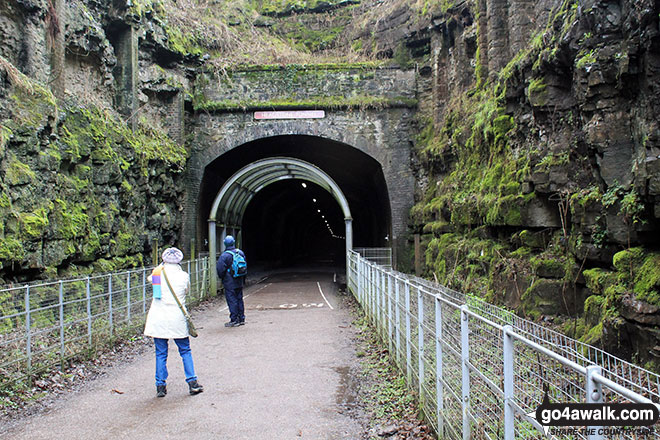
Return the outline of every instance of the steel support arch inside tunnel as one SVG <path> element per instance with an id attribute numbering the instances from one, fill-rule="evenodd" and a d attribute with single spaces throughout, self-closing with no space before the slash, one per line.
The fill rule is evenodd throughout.
<path id="1" fill-rule="evenodd" d="M 352 218 L 348 201 L 339 187 L 329 175 L 319 168 L 308 162 L 298 159 L 286 157 L 276 157 L 256 161 L 242 168 L 224 183 L 213 202 L 208 221 L 209 235 L 209 254 L 214 257 L 217 253 L 217 225 L 219 220 L 223 228 L 221 236 L 222 243 L 229 227 L 240 233 L 242 218 L 249 203 L 256 194 L 270 184 L 287 179 L 295 179 L 304 180 L 315 183 L 330 193 L 340 205 L 345 220 L 345 244 L 347 259 L 349 251 L 352 247 Z M 217 274 L 214 267 L 210 269 L 210 287 L 212 292 L 217 291 Z M 214 266 L 215 258 L 210 258 L 210 264 Z M 346 264 L 347 271 L 349 266 Z"/>

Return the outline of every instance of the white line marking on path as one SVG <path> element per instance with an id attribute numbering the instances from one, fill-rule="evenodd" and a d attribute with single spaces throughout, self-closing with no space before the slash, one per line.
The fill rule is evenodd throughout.
<path id="1" fill-rule="evenodd" d="M 243 299 L 245 299 L 251 295 L 257 293 L 262 290 L 271 285 L 273 283 L 269 283 L 265 285 L 253 292 L 244 296 Z M 221 309 L 218 311 L 223 311 L 228 309 L 228 306 L 226 306 Z"/>
<path id="2" fill-rule="evenodd" d="M 334 310 L 333 306 L 329 303 L 322 290 L 319 282 L 317 282 L 317 285 L 320 292 L 325 302 L 330 308 L 330 309 Z"/>

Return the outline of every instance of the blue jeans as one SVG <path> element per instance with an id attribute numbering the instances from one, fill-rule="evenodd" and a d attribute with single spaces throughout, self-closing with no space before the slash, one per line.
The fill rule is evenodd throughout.
<path id="1" fill-rule="evenodd" d="M 230 313 L 230 321 L 235 322 L 241 322 L 245 321 L 244 309 L 243 292 L 243 287 L 229 288 L 225 287 L 225 295 L 227 303 Z"/>
<path id="2" fill-rule="evenodd" d="M 156 385 L 166 385 L 166 381 L 168 376 L 167 364 L 168 350 L 168 339 L 154 338 L 156 357 L 156 371 L 155 375 Z M 197 380 L 194 370 L 194 366 L 190 346 L 190 342 L 188 337 L 184 338 L 174 339 L 183 362 L 185 376 L 188 383 Z"/>

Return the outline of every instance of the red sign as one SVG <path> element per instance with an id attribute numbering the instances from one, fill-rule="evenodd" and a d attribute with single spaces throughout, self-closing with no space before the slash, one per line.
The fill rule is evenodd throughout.
<path id="1" fill-rule="evenodd" d="M 299 111 L 262 111 L 254 112 L 254 119 L 258 120 L 277 119 L 316 119 L 325 117 L 325 110 L 301 110 Z"/>

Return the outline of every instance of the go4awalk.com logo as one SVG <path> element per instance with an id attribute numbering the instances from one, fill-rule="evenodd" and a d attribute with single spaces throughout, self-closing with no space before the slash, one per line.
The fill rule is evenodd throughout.
<path id="1" fill-rule="evenodd" d="M 550 403 L 546 389 L 543 401 L 536 410 L 527 414 L 541 425 L 545 434 L 560 435 L 603 435 L 607 436 L 625 434 L 644 436 L 655 432 L 653 425 L 659 420 L 660 412 L 655 404 L 651 403 Z"/>

